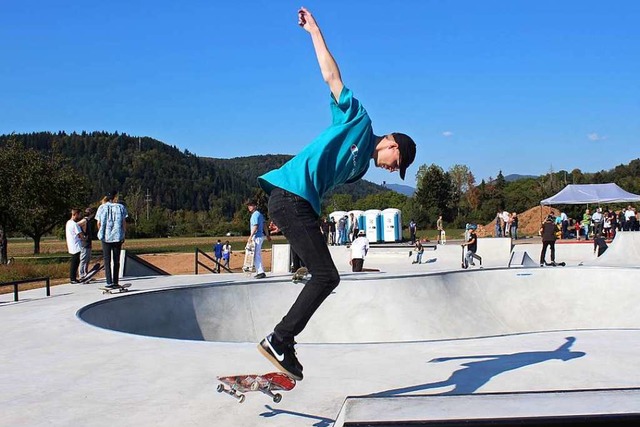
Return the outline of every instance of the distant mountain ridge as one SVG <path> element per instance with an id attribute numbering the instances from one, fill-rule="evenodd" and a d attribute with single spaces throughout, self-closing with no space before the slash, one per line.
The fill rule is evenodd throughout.
<path id="1" fill-rule="evenodd" d="M 405 195 L 409 197 L 412 197 L 415 192 L 415 188 L 412 187 L 407 185 L 399 184 L 387 184 L 385 183 L 381 185 L 383 186 L 383 187 L 401 194 Z"/>

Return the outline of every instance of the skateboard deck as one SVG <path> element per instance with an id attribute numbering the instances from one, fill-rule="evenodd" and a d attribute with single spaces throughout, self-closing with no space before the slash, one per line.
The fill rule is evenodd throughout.
<path id="1" fill-rule="evenodd" d="M 468 268 L 468 265 L 465 256 L 465 252 L 466 244 L 462 244 L 464 245 L 461 245 L 462 249 L 461 268 L 466 269 Z"/>
<path id="2" fill-rule="evenodd" d="M 292 281 L 293 283 L 297 283 L 302 281 L 306 281 L 308 279 L 309 273 L 308 269 L 305 267 L 298 268 L 292 277 Z"/>
<path id="3" fill-rule="evenodd" d="M 271 397 L 275 403 L 279 403 L 282 399 L 282 395 L 273 391 L 290 391 L 296 386 L 296 380 L 284 373 L 280 372 L 273 372 L 260 375 L 255 374 L 226 376 L 218 376 L 217 378 L 220 383 L 217 388 L 218 393 L 226 393 L 235 398 L 241 403 L 246 399 L 244 393 L 258 391 Z"/>
<path id="4" fill-rule="evenodd" d="M 128 292 L 128 288 L 131 287 L 131 283 L 125 283 L 123 284 L 117 286 L 119 287 L 112 288 L 100 287 L 99 289 L 103 291 L 103 294 L 109 293 L 111 294 L 124 292 Z"/>
<path id="5" fill-rule="evenodd" d="M 557 263 L 551 262 L 552 263 L 545 262 L 545 266 L 552 266 L 554 267 L 559 266 L 563 267 L 567 265 L 566 264 L 565 262 L 561 262 Z"/>
<path id="6" fill-rule="evenodd" d="M 98 262 L 89 270 L 89 271 L 86 275 L 79 280 L 80 283 L 86 283 L 90 282 L 95 275 L 105 267 Z"/>
<path id="7" fill-rule="evenodd" d="M 250 273 L 253 271 L 254 267 L 255 248 L 255 244 L 252 242 L 245 247 L 245 256 L 244 261 L 243 268 L 242 268 L 245 273 Z"/>

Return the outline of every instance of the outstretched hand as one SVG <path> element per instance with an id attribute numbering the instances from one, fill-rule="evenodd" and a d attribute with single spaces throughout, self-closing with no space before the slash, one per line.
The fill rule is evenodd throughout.
<path id="1" fill-rule="evenodd" d="M 317 28 L 317 24 L 314 18 L 310 12 L 305 8 L 301 7 L 298 12 L 298 25 L 300 26 L 308 32 L 311 32 L 312 29 Z"/>

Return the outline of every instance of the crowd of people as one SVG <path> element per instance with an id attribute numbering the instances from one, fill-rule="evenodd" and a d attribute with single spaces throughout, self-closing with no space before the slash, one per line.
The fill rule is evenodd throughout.
<path id="1" fill-rule="evenodd" d="M 320 221 L 320 229 L 327 245 L 332 246 L 346 245 L 351 243 L 358 238 L 359 230 L 358 220 L 352 212 L 348 215 L 344 215 L 336 221 L 333 217 L 323 217 Z"/>
<path id="2" fill-rule="evenodd" d="M 590 240 L 596 238 L 599 234 L 606 239 L 610 240 L 614 238 L 617 231 L 639 231 L 640 223 L 637 218 L 636 208 L 630 205 L 625 208 L 617 210 L 599 207 L 592 213 L 591 209 L 587 208 L 584 212 L 581 218 L 570 218 L 563 212 L 554 219 L 560 230 L 560 238 L 565 239 Z"/>
<path id="3" fill-rule="evenodd" d="M 516 212 L 511 213 L 505 210 L 498 209 L 495 219 L 495 237 L 510 237 L 516 240 L 518 239 L 518 217 Z"/>

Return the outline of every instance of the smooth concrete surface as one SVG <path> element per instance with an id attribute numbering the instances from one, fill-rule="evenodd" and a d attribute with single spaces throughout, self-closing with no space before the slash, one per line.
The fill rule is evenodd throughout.
<path id="1" fill-rule="evenodd" d="M 343 273 L 342 282 L 301 335 L 297 349 L 306 378 L 277 405 L 261 393 L 248 394 L 244 404 L 216 391 L 216 375 L 273 371 L 273 366 L 256 351 L 255 342 L 241 342 L 267 333 L 271 319 L 284 315 L 295 286 L 288 275 L 272 275 L 259 282 L 241 274 L 157 277 L 128 279 L 133 285 L 129 294 L 103 295 L 96 284 L 55 286 L 47 299 L 44 289 L 21 292 L 19 303 L 12 302 L 12 294 L 0 295 L 0 367 L 0 426 L 185 426 L 332 426 L 345 401 L 355 397 L 392 398 L 413 419 L 425 415 L 402 402 L 417 396 L 438 396 L 434 410 L 449 397 L 466 396 L 473 403 L 476 394 L 604 390 L 608 399 L 616 399 L 615 389 L 640 388 L 640 331 L 637 312 L 640 268 L 576 265 L 566 267 L 510 269 L 490 266 L 461 271 L 459 244 L 447 244 L 425 253 L 425 259 L 438 253 L 436 262 L 412 266 L 407 249 L 398 254 L 371 252 L 364 266 L 381 270 L 377 273 Z M 190 339 L 165 339 L 114 331 L 89 324 L 76 316 L 84 307 L 105 301 L 124 304 L 112 316 L 130 322 L 134 313 L 142 318 L 157 310 L 155 322 L 181 323 L 174 330 L 190 330 Z M 560 400 L 551 398 L 542 409 L 535 399 L 521 399 L 517 405 L 530 413 L 562 407 Z M 172 295 L 176 312 L 192 306 L 191 316 L 175 321 L 166 311 L 167 295 Z M 443 404 L 458 418 L 472 417 L 471 405 Z M 227 289 L 228 307 L 218 306 L 206 292 Z M 236 335 L 237 342 L 203 340 L 208 333 Z M 383 419 L 384 410 L 372 406 L 364 409 L 373 419 Z M 633 401 L 626 411 L 640 413 L 640 402 Z M 578 403 L 576 411 L 587 413 L 590 405 Z M 506 254 L 494 263 L 506 266 L 510 257 Z M 524 244 L 515 247 L 536 257 Z M 204 327 L 199 322 L 219 322 Z M 175 287 L 193 291 L 176 292 Z"/>

